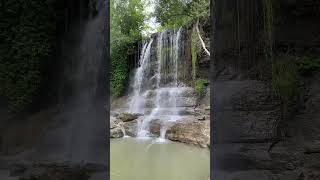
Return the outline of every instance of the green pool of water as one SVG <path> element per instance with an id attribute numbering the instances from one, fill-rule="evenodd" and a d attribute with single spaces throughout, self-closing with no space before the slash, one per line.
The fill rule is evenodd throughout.
<path id="1" fill-rule="evenodd" d="M 112 139 L 110 144 L 111 148 L 110 157 L 111 155 L 111 161 L 110 174 L 111 180 L 208 180 L 210 175 L 210 155 L 209 150 L 188 145 L 169 141 L 162 143 L 158 143 L 153 139 L 122 138 L 123 139 Z"/>

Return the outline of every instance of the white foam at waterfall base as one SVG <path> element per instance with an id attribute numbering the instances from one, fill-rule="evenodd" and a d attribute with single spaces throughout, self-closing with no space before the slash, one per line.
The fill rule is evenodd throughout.
<path id="1" fill-rule="evenodd" d="M 134 78 L 133 90 L 133 94 L 129 103 L 129 112 L 134 113 L 144 113 L 144 118 L 138 121 L 137 130 L 137 137 L 141 139 L 147 139 L 152 135 L 150 132 L 150 122 L 155 119 L 160 120 L 161 124 L 160 132 L 160 136 L 156 142 L 165 142 L 165 138 L 168 124 L 176 121 L 182 118 L 179 111 L 180 111 L 178 101 L 181 96 L 192 89 L 191 87 L 185 87 L 179 80 L 179 74 L 178 70 L 181 45 L 181 35 L 182 27 L 177 31 L 166 31 L 159 34 L 156 40 L 157 42 L 157 47 L 156 68 L 153 74 L 149 74 L 151 66 L 151 47 L 154 40 L 151 37 L 150 41 L 143 46 L 142 54 L 140 55 L 139 66 L 136 71 Z M 148 115 L 146 112 L 146 99 L 151 100 L 153 106 Z M 154 82 L 153 87 L 146 82 Z M 164 69 L 169 67 L 169 69 Z"/>

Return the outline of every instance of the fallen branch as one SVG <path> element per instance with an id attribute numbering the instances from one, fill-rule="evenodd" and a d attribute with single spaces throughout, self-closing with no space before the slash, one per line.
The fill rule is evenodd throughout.
<path id="1" fill-rule="evenodd" d="M 208 51 L 204 42 L 202 38 L 201 37 L 199 27 L 198 29 L 199 23 L 199 19 L 197 20 L 196 29 L 197 33 L 200 40 L 202 46 L 206 53 L 210 56 L 210 52 Z"/>

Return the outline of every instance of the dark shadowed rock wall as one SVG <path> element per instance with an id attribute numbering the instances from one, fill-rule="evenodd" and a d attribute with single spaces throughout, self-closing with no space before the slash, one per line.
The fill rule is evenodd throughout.
<path id="1" fill-rule="evenodd" d="M 270 56 L 270 49 L 266 50 L 270 41 L 272 45 L 272 55 L 275 56 L 280 53 L 288 52 L 295 55 L 312 54 L 319 57 L 320 38 L 318 33 L 320 29 L 319 19 L 320 6 L 319 1 L 313 0 L 290 0 L 273 1 L 272 8 L 272 40 L 266 38 L 266 1 L 258 0 L 231 0 L 225 1 L 215 0 L 216 6 L 215 42 L 214 71 L 212 115 L 213 119 L 213 153 L 214 157 L 212 178 L 218 180 L 299 180 L 320 179 L 320 173 L 319 164 L 320 160 L 319 151 L 319 119 L 320 103 L 318 95 L 320 91 L 318 86 L 319 74 L 303 79 L 303 88 L 299 89 L 299 94 L 303 97 L 301 101 L 296 102 L 299 108 L 292 113 L 290 118 L 283 121 L 281 114 L 281 101 L 274 93 L 271 79 L 272 65 Z"/>

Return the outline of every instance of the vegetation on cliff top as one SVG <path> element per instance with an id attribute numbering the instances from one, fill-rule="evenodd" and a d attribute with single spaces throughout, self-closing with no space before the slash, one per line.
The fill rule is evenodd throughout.
<path id="1" fill-rule="evenodd" d="M 111 95 L 116 97 L 122 94 L 125 88 L 125 85 L 128 80 L 129 76 L 129 65 L 128 52 L 131 47 L 132 49 L 132 44 L 142 38 L 141 32 L 144 28 L 144 19 L 145 21 L 144 7 L 145 7 L 142 0 L 125 0 L 119 1 L 115 0 L 111 0 L 111 27 L 111 40 L 110 44 L 111 54 Z"/>
<path id="2" fill-rule="evenodd" d="M 209 10 L 210 0 L 156 0 L 155 18 L 156 17 L 157 18 L 157 22 L 160 23 L 162 29 L 172 28 L 176 28 L 185 24 L 191 20 L 196 19 L 194 18 L 205 16 L 209 16 L 210 11 Z"/>

